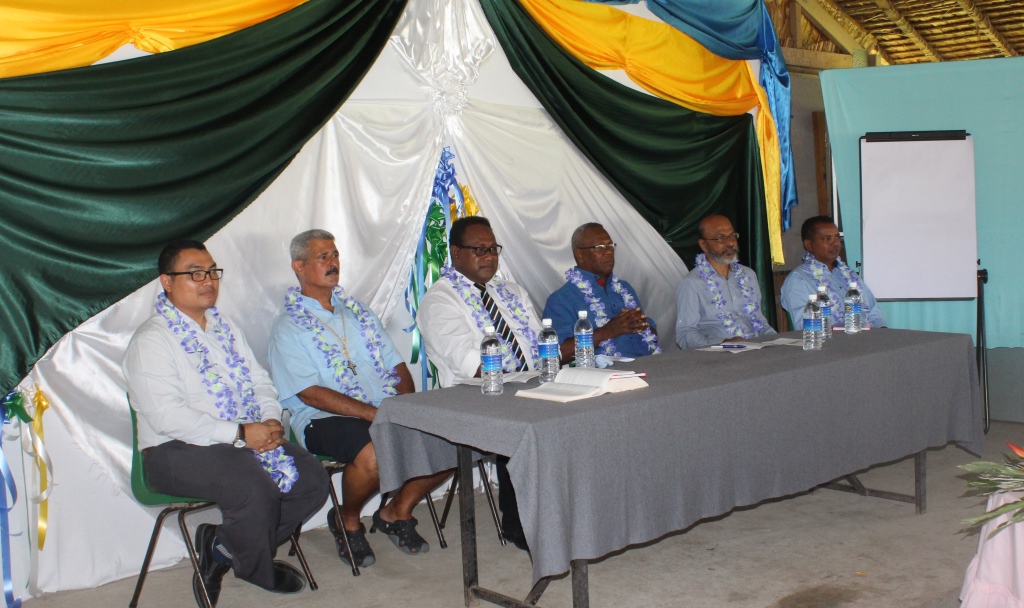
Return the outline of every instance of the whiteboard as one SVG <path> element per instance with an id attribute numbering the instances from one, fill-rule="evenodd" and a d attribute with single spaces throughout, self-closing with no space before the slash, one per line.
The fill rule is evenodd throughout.
<path id="1" fill-rule="evenodd" d="M 960 299 L 977 297 L 977 247 L 974 154 L 972 137 L 960 140 L 871 141 L 861 138 L 861 193 L 863 278 L 878 300 Z"/>

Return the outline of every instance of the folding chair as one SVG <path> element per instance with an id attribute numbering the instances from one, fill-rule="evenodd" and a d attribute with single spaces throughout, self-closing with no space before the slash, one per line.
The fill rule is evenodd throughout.
<path id="1" fill-rule="evenodd" d="M 173 512 L 178 511 L 178 523 L 195 573 L 199 580 L 206 608 L 212 608 L 208 593 L 200 575 L 198 557 L 193 541 L 185 522 L 185 514 L 217 506 L 214 502 L 199 499 L 167 495 L 150 490 L 146 482 L 142 454 L 138 448 L 137 427 L 137 415 L 134 409 L 130 407 L 130 411 L 133 430 L 131 484 L 133 495 L 140 504 L 147 506 L 167 505 L 157 517 L 135 590 L 129 605 L 132 608 L 137 608 L 139 599 L 165 517 Z M 298 541 L 297 533 L 290 537 L 293 554 L 297 556 L 311 590 L 317 590 L 318 586 L 309 568 Z"/>
<path id="2" fill-rule="evenodd" d="M 500 519 L 494 498 L 489 476 L 484 466 L 483 459 L 479 459 L 477 463 L 483 485 L 490 510 L 496 529 L 499 540 L 502 546 L 506 546 L 507 542 L 502 533 Z M 442 515 L 439 523 L 435 520 L 435 525 L 439 527 L 439 535 L 441 534 L 440 529 L 444 528 L 455 496 L 458 489 L 458 474 L 453 476 L 451 484 L 448 490 Z"/>

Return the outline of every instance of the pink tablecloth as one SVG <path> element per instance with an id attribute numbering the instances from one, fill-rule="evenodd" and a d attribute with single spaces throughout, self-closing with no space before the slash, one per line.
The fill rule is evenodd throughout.
<path id="1" fill-rule="evenodd" d="M 1009 526 L 991 538 L 987 537 L 995 527 L 1008 518 L 1010 514 L 1006 514 L 986 523 L 981 532 L 978 551 L 968 567 L 960 596 L 962 603 L 961 608 L 1024 608 L 1024 592 L 1021 587 L 1024 582 L 1024 522 Z M 1004 493 L 990 496 L 986 511 L 1023 498 L 1024 493 Z"/>

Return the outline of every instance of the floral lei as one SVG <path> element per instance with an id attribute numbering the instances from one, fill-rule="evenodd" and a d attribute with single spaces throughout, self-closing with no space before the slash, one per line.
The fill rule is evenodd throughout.
<path id="1" fill-rule="evenodd" d="M 289 289 L 285 299 L 285 308 L 294 322 L 307 331 L 312 331 L 314 344 L 324 357 L 327 365 L 331 370 L 336 384 L 342 393 L 352 398 L 367 403 L 371 402 L 344 360 L 339 346 L 325 339 L 325 327 L 321 321 L 304 307 L 299 300 L 300 288 L 294 287 Z M 361 335 L 368 347 L 376 373 L 384 383 L 382 389 L 384 395 L 391 396 L 398 394 L 396 387 L 400 380 L 396 370 L 386 368 L 382 355 L 383 339 L 377 330 L 370 312 L 352 297 L 348 297 L 340 286 L 336 286 L 332 293 L 332 301 L 336 306 L 341 305 L 353 312 L 359 322 Z"/>
<path id="2" fill-rule="evenodd" d="M 811 271 L 819 286 L 825 286 L 833 303 L 832 309 L 833 323 L 840 325 L 844 322 L 845 312 L 843 303 L 845 295 L 836 293 L 832 290 L 831 273 L 823 262 L 817 261 L 810 252 L 804 251 L 802 258 L 803 262 Z M 842 275 L 848 291 L 851 282 L 855 281 L 859 283 L 860 279 L 856 272 L 847 265 L 841 258 L 837 256 L 836 264 Z"/>
<path id="3" fill-rule="evenodd" d="M 244 359 L 235 348 L 235 339 L 230 327 L 213 306 L 210 310 L 214 323 L 211 330 L 217 341 L 227 354 L 228 377 L 235 383 L 234 389 L 218 374 L 209 358 L 209 350 L 199 339 L 195 330 L 175 306 L 161 293 L 157 298 L 155 308 L 157 313 L 165 319 L 168 327 L 180 340 L 180 345 L 187 354 L 195 354 L 198 358 L 197 370 L 207 388 L 207 394 L 216 397 L 216 406 L 221 418 L 228 421 L 244 423 L 261 421 L 261 410 L 254 396 L 249 368 Z M 273 450 L 262 453 L 254 452 L 264 468 L 282 492 L 289 493 L 299 476 L 292 456 L 285 454 L 283 447 L 279 446 Z M 241 396 L 241 412 L 236 394 Z"/>
<path id="4" fill-rule="evenodd" d="M 609 320 L 604 304 L 594 295 L 593 286 L 582 274 L 578 268 L 574 267 L 566 271 L 565 276 L 568 282 L 574 285 L 583 295 L 594 317 L 596 327 L 603 327 Z M 609 274 L 608 283 L 614 293 L 618 294 L 622 299 L 626 309 L 640 308 L 635 299 L 621 283 L 614 274 Z M 652 354 L 662 353 L 656 336 L 648 327 L 639 335 Z M 611 356 L 623 356 L 616 348 L 613 339 L 607 339 L 600 343 L 604 355 Z"/>
<path id="5" fill-rule="evenodd" d="M 735 336 L 747 339 L 763 334 L 766 328 L 758 314 L 760 307 L 756 300 L 755 291 L 749 278 L 737 261 L 730 265 L 730 271 L 736 275 L 738 284 L 745 301 L 741 309 L 749 319 L 753 330 L 753 334 L 744 333 L 736 321 L 732 313 L 725 311 L 726 301 L 715 277 L 717 273 L 711 266 L 707 259 L 706 255 L 702 253 L 696 257 L 696 265 L 700 278 L 704 281 L 711 296 L 711 300 L 719 311 L 717 317 L 723 324 L 726 330 Z"/>
<path id="6" fill-rule="evenodd" d="M 495 281 L 494 285 L 498 296 L 508 309 L 510 318 L 505 321 L 512 321 L 514 332 L 523 336 L 530 345 L 529 356 L 536 365 L 538 358 L 538 346 L 536 334 L 529 325 L 529 315 L 516 294 L 510 290 L 505 281 Z M 441 270 L 441 275 L 449 280 L 455 290 L 469 308 L 479 330 L 483 332 L 485 325 L 493 325 L 493 321 L 484 306 L 480 294 L 466 278 L 449 265 Z M 513 350 L 509 348 L 503 337 L 499 333 L 498 338 L 502 345 L 503 370 L 510 373 L 515 371 L 516 363 Z"/>

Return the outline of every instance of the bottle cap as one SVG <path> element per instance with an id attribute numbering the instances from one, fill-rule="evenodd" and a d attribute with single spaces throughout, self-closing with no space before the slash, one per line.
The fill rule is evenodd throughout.
<path id="1" fill-rule="evenodd" d="M 491 334 L 495 333 L 495 327 L 492 325 L 485 325 L 484 330 L 485 334 Z"/>
<path id="2" fill-rule="evenodd" d="M 542 320 L 542 327 L 545 328 L 550 328 L 552 325 L 552 320 L 547 318 L 543 319 Z"/>
<path id="3" fill-rule="evenodd" d="M 587 318 L 587 311 L 578 311 L 578 318 L 583 319 Z"/>
<path id="4" fill-rule="evenodd" d="M 816 302 L 817 300 L 817 295 L 815 294 L 809 294 L 808 297 L 808 301 L 811 302 Z"/>

